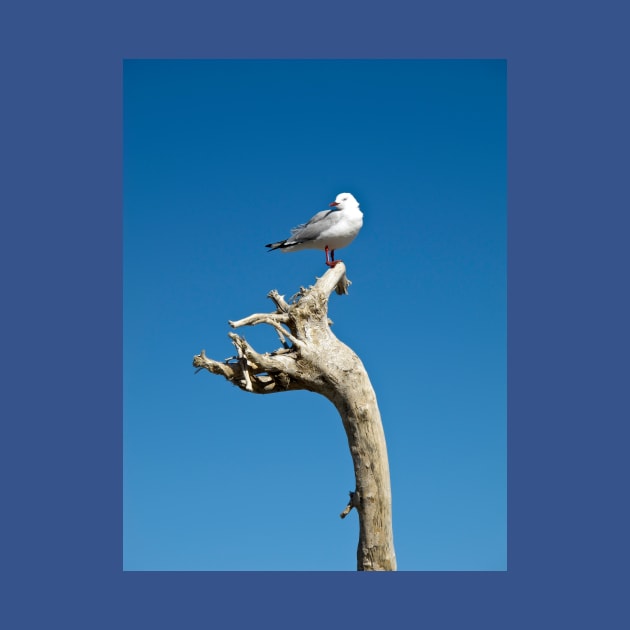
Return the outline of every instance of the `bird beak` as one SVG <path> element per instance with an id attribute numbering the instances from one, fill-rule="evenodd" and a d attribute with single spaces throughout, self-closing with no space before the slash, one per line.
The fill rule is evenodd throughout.
<path id="1" fill-rule="evenodd" d="M 331 207 L 335 207 L 339 205 L 339 203 L 337 202 L 332 202 L 328 205 Z"/>

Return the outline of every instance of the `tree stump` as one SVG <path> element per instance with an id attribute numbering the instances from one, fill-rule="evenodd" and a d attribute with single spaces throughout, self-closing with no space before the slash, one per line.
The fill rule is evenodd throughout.
<path id="1" fill-rule="evenodd" d="M 272 352 L 261 354 L 254 350 L 242 336 L 229 333 L 238 355 L 221 363 L 208 358 L 203 350 L 193 358 L 193 366 L 222 376 L 243 390 L 254 393 L 267 394 L 292 390 L 307 390 L 321 394 L 332 402 L 340 414 L 347 437 L 354 466 L 356 485 L 346 509 L 340 514 L 343 519 L 354 507 L 358 511 L 360 529 L 357 556 L 357 570 L 370 570 L 396 571 L 396 561 L 393 540 L 390 479 L 385 437 L 375 394 L 366 371 L 358 356 L 332 333 L 328 316 L 328 300 L 333 290 L 340 295 L 346 294 L 349 284 L 344 263 L 339 262 L 307 289 L 303 289 L 288 303 L 274 290 L 267 295 L 277 307 L 274 313 L 255 314 L 229 323 L 232 328 L 265 324 L 272 326 L 278 333 L 282 347 Z"/>

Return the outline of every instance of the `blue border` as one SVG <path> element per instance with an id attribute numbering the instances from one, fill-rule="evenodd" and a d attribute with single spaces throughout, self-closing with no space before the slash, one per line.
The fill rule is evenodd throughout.
<path id="1" fill-rule="evenodd" d="M 618 627 L 623 593 L 613 571 L 621 539 L 622 443 L 611 434 L 623 400 L 615 388 L 624 386 L 618 349 L 628 320 L 620 295 L 628 290 L 621 277 L 627 234 L 617 222 L 627 218 L 627 196 L 621 193 L 628 104 L 622 81 L 629 46 L 615 2 L 598 3 L 597 14 L 564 2 L 529 3 L 453 2 L 418 5 L 392 1 L 385 8 L 362 2 L 321 2 L 307 10 L 294 2 L 234 3 L 233 8 L 198 2 L 111 1 L 91 8 L 65 1 L 13 4 L 2 9 L 2 172 L 4 304 L 6 342 L 3 369 L 8 413 L 3 413 L 3 447 L 5 575 L 11 576 L 0 615 L 11 618 L 10 628 L 157 628 L 254 627 L 273 622 L 274 627 L 390 627 L 396 622 L 433 628 Z M 403 573 L 374 575 L 350 573 L 123 573 L 121 569 L 121 250 L 122 58 L 206 58 L 507 58 L 509 93 L 509 565 L 506 573 Z"/>

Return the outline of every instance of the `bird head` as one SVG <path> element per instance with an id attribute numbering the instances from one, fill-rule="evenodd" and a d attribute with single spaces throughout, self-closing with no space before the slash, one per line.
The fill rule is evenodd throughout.
<path id="1" fill-rule="evenodd" d="M 358 207 L 359 205 L 357 201 L 352 194 L 348 193 L 339 193 L 334 202 L 330 203 L 330 207 L 333 207 L 338 210 L 342 210 L 346 207 L 351 207 L 353 206 Z"/>

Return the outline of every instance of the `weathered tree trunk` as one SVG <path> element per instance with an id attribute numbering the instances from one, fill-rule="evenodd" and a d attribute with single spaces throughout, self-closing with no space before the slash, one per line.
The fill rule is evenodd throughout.
<path id="1" fill-rule="evenodd" d="M 308 289 L 302 289 L 290 305 L 274 289 L 268 296 L 276 306 L 275 313 L 255 314 L 238 321 L 229 322 L 233 328 L 264 323 L 275 327 L 283 347 L 271 353 L 259 354 L 239 335 L 228 333 L 239 355 L 221 363 L 208 358 L 203 351 L 193 359 L 193 366 L 222 376 L 246 391 L 263 394 L 302 389 L 322 394 L 334 404 L 341 416 L 348 440 L 354 466 L 356 486 L 341 517 L 345 517 L 353 507 L 358 510 L 360 529 L 357 557 L 358 570 L 396 570 L 396 561 L 393 542 L 390 479 L 385 439 L 376 397 L 365 368 L 356 354 L 333 335 L 327 315 L 328 298 L 334 289 L 339 294 L 347 293 L 348 282 L 344 264 L 340 262 Z"/>

